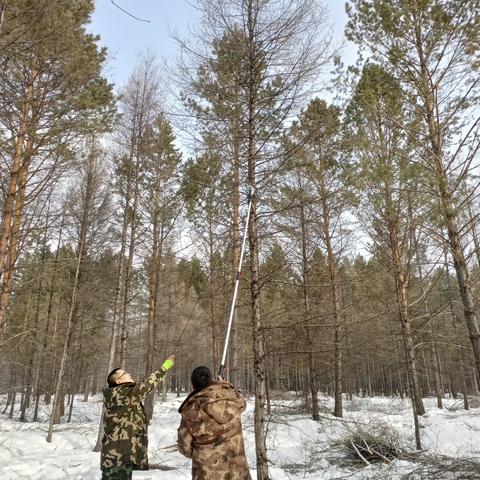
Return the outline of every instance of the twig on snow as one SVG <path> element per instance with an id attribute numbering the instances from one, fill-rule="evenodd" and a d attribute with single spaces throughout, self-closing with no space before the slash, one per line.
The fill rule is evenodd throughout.
<path id="1" fill-rule="evenodd" d="M 368 466 L 370 466 L 370 462 L 362 455 L 353 441 L 354 440 L 350 440 L 350 442 L 355 451 L 360 459 Z"/>

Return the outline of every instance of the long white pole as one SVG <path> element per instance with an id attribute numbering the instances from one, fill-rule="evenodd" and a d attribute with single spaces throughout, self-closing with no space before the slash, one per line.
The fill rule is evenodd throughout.
<path id="1" fill-rule="evenodd" d="M 229 341 L 233 320 L 237 297 L 240 278 L 242 267 L 249 222 L 254 192 L 253 188 L 251 188 L 248 195 L 249 200 L 242 245 L 235 283 L 229 318 L 224 347 L 222 358 L 218 374 L 221 377 L 223 377 L 226 361 L 226 357 L 228 349 Z"/>

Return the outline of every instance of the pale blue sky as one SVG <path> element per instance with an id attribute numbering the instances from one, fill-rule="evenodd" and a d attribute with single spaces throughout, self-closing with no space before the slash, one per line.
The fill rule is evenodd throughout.
<path id="1" fill-rule="evenodd" d="M 174 62 L 177 52 L 176 42 L 171 38 L 171 32 L 176 31 L 183 36 L 187 35 L 195 24 L 198 17 L 196 11 L 184 0 L 115 0 L 117 4 L 138 17 L 148 19 L 150 23 L 140 22 L 128 16 L 113 5 L 110 0 L 95 0 L 96 8 L 90 28 L 91 31 L 98 34 L 102 37 L 101 44 L 108 48 L 110 58 L 106 71 L 107 76 L 118 86 L 123 85 L 141 53 L 149 49 L 156 55 L 159 60 L 165 59 L 170 62 Z M 344 0 L 326 0 L 326 4 L 330 14 L 330 21 L 335 30 L 336 42 L 341 43 L 343 36 L 343 31 L 346 20 Z"/>

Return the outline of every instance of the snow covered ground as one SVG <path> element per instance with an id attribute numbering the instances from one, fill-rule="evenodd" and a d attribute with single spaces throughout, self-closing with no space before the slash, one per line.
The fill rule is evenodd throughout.
<path id="1" fill-rule="evenodd" d="M 321 397 L 322 408 L 325 412 L 319 422 L 315 422 L 306 415 L 293 412 L 296 402 L 292 395 L 276 402 L 269 426 L 268 442 L 271 476 L 273 480 L 328 479 L 367 479 L 480 478 L 480 469 L 477 476 L 444 476 L 421 473 L 413 474 L 417 464 L 403 460 L 398 460 L 389 465 L 381 464 L 366 466 L 353 462 L 348 450 L 341 442 L 350 436 L 354 424 L 370 429 L 377 429 L 387 423 L 398 435 L 405 449 L 414 451 L 413 424 L 409 400 L 379 398 L 367 399 L 355 398 L 351 401 L 345 401 L 345 418 L 339 421 L 326 412 L 332 411 L 332 399 Z M 12 421 L 0 413 L 0 480 L 59 479 L 88 480 L 99 479 L 99 454 L 91 452 L 96 439 L 102 397 L 97 396 L 86 402 L 76 401 L 71 422 L 56 426 L 52 444 L 46 442 L 48 408 L 42 408 L 42 423 Z M 480 461 L 480 408 L 473 408 L 467 412 L 462 409 L 462 401 L 446 399 L 444 410 L 438 410 L 433 399 L 424 399 L 428 413 L 421 420 L 422 447 L 430 454 L 469 459 Z M 184 397 L 178 398 L 171 395 L 166 403 L 156 403 L 153 423 L 149 431 L 149 462 L 165 468 L 133 473 L 136 480 L 182 480 L 190 478 L 190 462 L 172 449 L 164 448 L 175 443 L 179 417 L 177 410 Z M 252 478 L 256 478 L 253 419 L 253 402 L 249 401 L 243 420 L 247 455 L 252 471 Z M 479 399 L 474 399 L 474 406 L 480 407 Z M 0 396 L 0 405 L 5 404 L 5 397 Z"/>

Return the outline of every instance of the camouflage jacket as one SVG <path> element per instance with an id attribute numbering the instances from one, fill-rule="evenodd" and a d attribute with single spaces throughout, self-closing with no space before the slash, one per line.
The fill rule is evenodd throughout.
<path id="1" fill-rule="evenodd" d="M 122 384 L 112 388 L 108 388 L 103 391 L 105 410 L 103 422 L 104 434 L 102 441 L 101 460 L 101 468 L 106 469 L 126 465 L 133 465 L 135 469 L 148 470 L 148 451 L 147 422 L 142 402 L 148 394 L 152 392 L 165 375 L 164 369 L 159 369 L 142 382 L 138 384 Z"/>
<path id="2" fill-rule="evenodd" d="M 244 411 L 246 403 L 239 393 L 231 384 L 224 382 L 216 382 L 200 391 L 191 393 L 183 403 L 179 410 L 182 416 L 181 423 L 178 432 L 178 449 L 185 456 L 192 459 L 192 480 L 251 480 L 250 473 L 245 452 L 240 415 Z"/>

